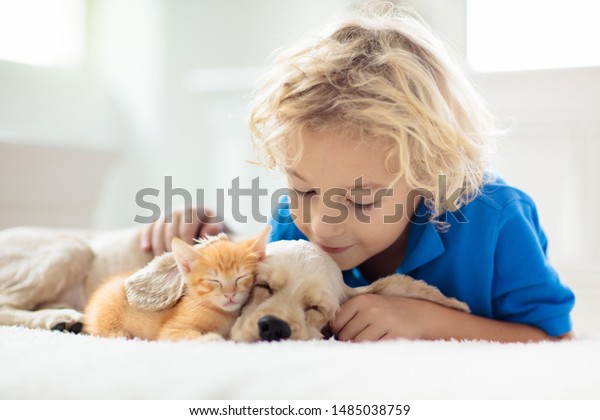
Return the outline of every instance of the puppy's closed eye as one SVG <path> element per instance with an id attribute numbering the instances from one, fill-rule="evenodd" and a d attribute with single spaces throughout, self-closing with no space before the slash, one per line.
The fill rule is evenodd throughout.
<path id="1" fill-rule="evenodd" d="M 304 310 L 308 312 L 309 311 L 315 311 L 321 314 L 325 314 L 325 309 L 322 307 L 315 305 L 305 306 Z"/>
<path id="2" fill-rule="evenodd" d="M 268 283 L 267 283 L 263 281 L 258 281 L 260 282 L 255 283 L 253 287 L 256 291 L 256 289 L 261 289 L 266 291 L 271 295 L 273 294 L 273 290 Z"/>

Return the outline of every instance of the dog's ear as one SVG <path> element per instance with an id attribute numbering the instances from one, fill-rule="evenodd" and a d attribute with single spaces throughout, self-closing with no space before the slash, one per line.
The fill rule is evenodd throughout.
<path id="1" fill-rule="evenodd" d="M 156 257 L 147 265 L 127 278 L 124 283 L 126 296 L 130 305 L 138 308 L 156 311 L 171 307 L 177 302 L 182 295 L 185 287 L 185 282 L 178 269 L 173 253 L 169 252 Z"/>
<path id="2" fill-rule="evenodd" d="M 470 313 L 468 305 L 454 298 L 447 297 L 437 288 L 428 284 L 424 281 L 415 279 L 407 275 L 393 274 L 375 281 L 367 286 L 359 287 L 347 291 L 347 298 L 346 300 L 361 294 L 376 294 L 386 296 L 401 296 L 416 299 L 424 300 L 440 304 L 463 312 Z"/>

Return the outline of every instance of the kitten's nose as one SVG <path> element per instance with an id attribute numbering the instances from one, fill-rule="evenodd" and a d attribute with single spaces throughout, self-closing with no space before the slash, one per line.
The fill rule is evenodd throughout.
<path id="1" fill-rule="evenodd" d="M 232 301 L 236 294 L 236 292 L 228 292 L 223 294 L 228 300 Z"/>
<path id="2" fill-rule="evenodd" d="M 265 341 L 277 341 L 287 339 L 291 336 L 291 330 L 289 325 L 284 321 L 280 319 L 273 316 L 264 316 L 258 320 L 257 325 L 260 338 Z"/>

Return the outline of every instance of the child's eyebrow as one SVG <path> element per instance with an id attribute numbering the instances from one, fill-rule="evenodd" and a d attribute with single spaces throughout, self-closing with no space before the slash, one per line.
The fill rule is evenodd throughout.
<path id="1" fill-rule="evenodd" d="M 357 182 L 363 178 L 361 176 L 355 180 L 355 185 L 346 186 L 338 187 L 340 188 L 348 190 L 360 191 L 369 190 L 376 190 L 386 187 L 382 184 L 372 183 L 362 183 L 358 184 Z M 309 181 L 301 175 L 296 172 L 292 170 L 287 171 L 288 176 L 292 176 L 304 182 L 309 183 Z"/>

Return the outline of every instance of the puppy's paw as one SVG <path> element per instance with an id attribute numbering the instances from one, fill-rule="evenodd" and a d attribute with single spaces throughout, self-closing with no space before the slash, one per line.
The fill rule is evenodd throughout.
<path id="1" fill-rule="evenodd" d="M 61 322 L 61 323 L 55 325 L 50 329 L 53 331 L 59 331 L 69 333 L 78 334 L 82 332 L 83 328 L 83 324 L 82 322 L 78 322 L 70 323 Z"/>
<path id="2" fill-rule="evenodd" d="M 79 334 L 82 330 L 84 325 L 80 322 L 76 322 L 70 325 L 64 322 L 57 324 L 51 328 L 52 331 L 71 332 L 69 333 Z"/>
<path id="3" fill-rule="evenodd" d="M 48 309 L 44 310 L 36 311 L 36 315 L 38 316 L 38 323 L 39 327 L 55 331 L 73 332 L 77 334 L 81 332 L 83 325 L 83 314 L 77 311 L 70 309 Z"/>
<path id="4" fill-rule="evenodd" d="M 61 331 L 61 332 L 65 330 L 67 325 L 65 322 L 64 322 L 57 324 L 52 327 L 51 330 L 54 331 Z"/>

